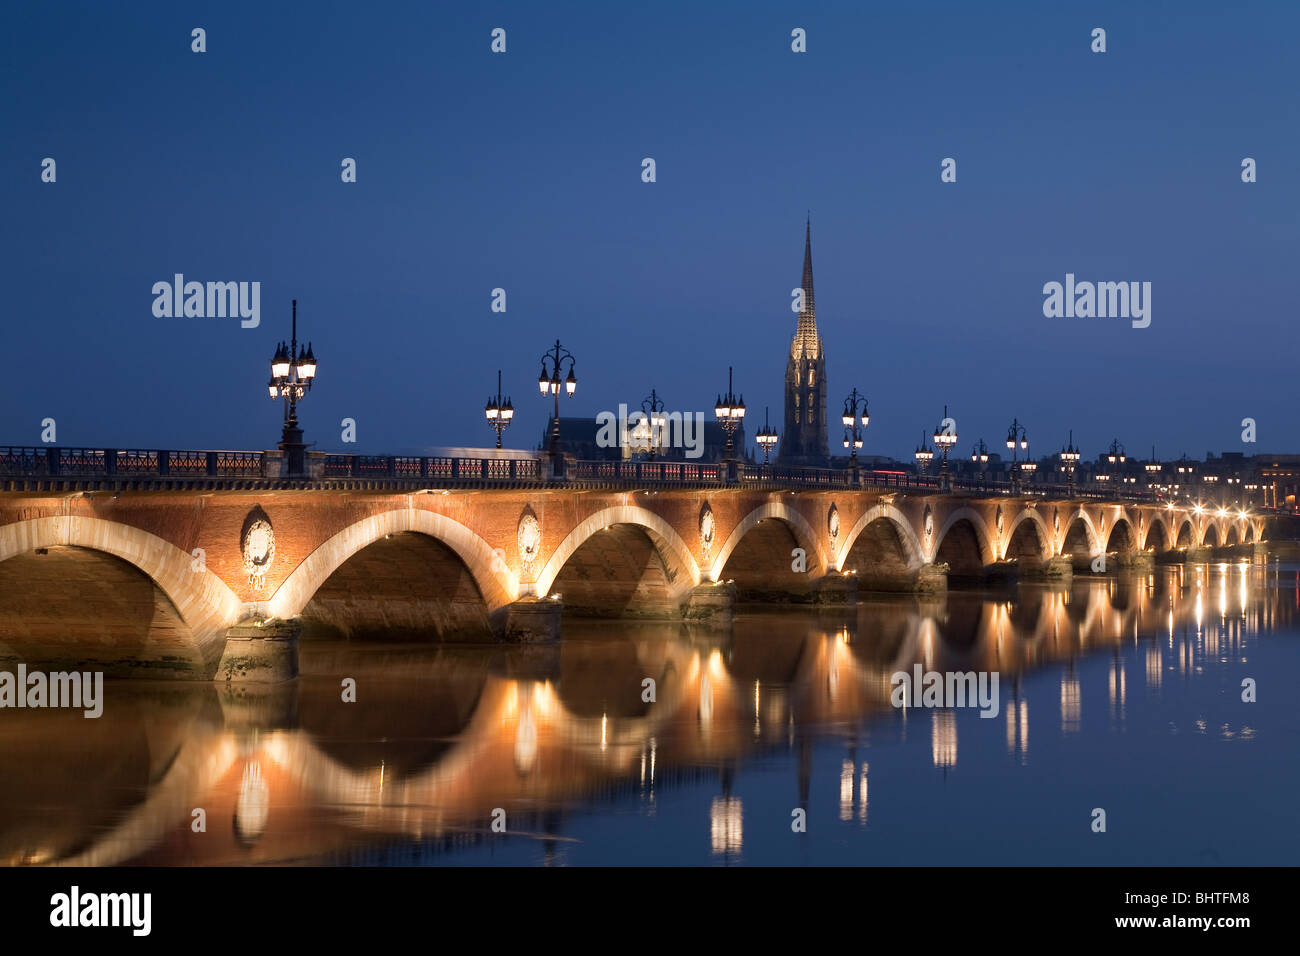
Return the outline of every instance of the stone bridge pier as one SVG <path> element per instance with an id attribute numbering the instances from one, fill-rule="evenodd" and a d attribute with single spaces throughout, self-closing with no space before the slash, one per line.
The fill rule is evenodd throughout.
<path id="1" fill-rule="evenodd" d="M 296 642 L 322 636 L 353 640 L 546 641 L 560 637 L 563 616 L 680 620 L 699 626 L 726 626 L 738 602 L 847 603 L 866 591 L 938 591 L 1012 577 L 1103 573 L 1156 560 L 1190 560 L 1253 549 L 1265 531 L 1262 517 L 1203 513 L 1152 504 L 846 488 L 785 488 L 756 484 L 626 488 L 593 483 L 436 487 L 434 481 L 248 481 L 0 491 L 0 666 L 17 661 L 106 671 L 109 675 L 236 681 L 285 679 L 296 673 Z"/>

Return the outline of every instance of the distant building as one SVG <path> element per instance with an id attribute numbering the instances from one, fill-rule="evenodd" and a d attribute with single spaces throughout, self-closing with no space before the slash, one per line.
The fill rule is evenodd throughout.
<path id="1" fill-rule="evenodd" d="M 827 385 L 824 347 L 817 330 L 811 255 L 810 220 L 806 225 L 805 250 L 802 280 L 803 308 L 798 315 L 796 330 L 792 339 L 785 378 L 784 399 L 784 429 L 778 448 L 777 462 L 781 464 L 825 467 L 829 465 L 826 413 L 826 393 Z"/>
<path id="2" fill-rule="evenodd" d="M 560 447 L 563 453 L 581 460 L 647 460 L 649 450 L 635 441 L 625 441 L 617 446 L 603 447 L 597 442 L 601 426 L 594 417 L 588 418 L 568 417 L 560 416 Z M 720 423 L 706 420 L 704 424 L 702 456 L 688 459 L 685 448 L 664 446 L 655 449 L 655 460 L 679 461 L 716 462 L 725 459 L 727 436 Z M 745 459 L 745 432 L 742 424 L 735 432 L 735 456 Z M 550 416 L 538 448 L 543 451 L 549 449 L 554 419 Z"/>

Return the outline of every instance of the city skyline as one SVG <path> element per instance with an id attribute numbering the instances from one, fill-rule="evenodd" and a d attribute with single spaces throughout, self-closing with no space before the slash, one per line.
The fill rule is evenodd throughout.
<path id="1" fill-rule="evenodd" d="M 558 337 L 575 351 L 582 383 L 561 414 L 591 416 L 656 391 L 676 410 L 709 410 L 730 365 L 752 416 L 781 407 L 791 288 L 799 285 L 798 230 L 810 208 L 818 230 L 818 271 L 832 415 L 855 386 L 871 403 L 862 452 L 905 459 L 948 404 L 965 438 L 997 444 L 1012 417 L 1028 425 L 1032 455 L 1075 441 L 1088 455 L 1116 438 L 1167 459 L 1228 451 L 1284 453 L 1300 446 L 1288 424 L 1292 357 L 1282 347 L 1297 194 L 1285 157 L 1300 154 L 1281 92 L 1292 69 L 1287 43 L 1300 14 L 1261 7 L 1249 18 L 1191 3 L 1172 15 L 1101 4 L 1085 18 L 1052 9 L 792 12 L 763 6 L 738 21 L 719 10 L 692 11 L 690 31 L 666 16 L 647 26 L 628 14 L 502 10 L 508 52 L 491 53 L 492 12 L 408 10 L 392 24 L 357 23 L 338 7 L 310 20 L 244 5 L 205 15 L 206 53 L 190 51 L 190 20 L 158 6 L 85 12 L 72 33 L 57 9 L 7 12 L 15 70 L 43 80 L 13 99 L 13 149 L 1 159 L 13 224 L 3 250 L 13 275 L 6 336 L 11 370 L 0 393 L 0 439 L 38 445 L 43 419 L 55 418 L 61 446 L 272 448 L 280 419 L 265 397 L 266 360 L 288 332 L 291 298 L 322 362 L 320 384 L 300 410 L 307 440 L 321 450 L 398 453 L 434 446 L 489 446 L 481 405 L 500 367 L 517 414 L 506 445 L 530 448 L 549 417 L 549 402 L 529 398 L 537 353 Z M 1152 283 L 1152 324 L 1044 317 L 1042 287 L 1065 278 Z M 179 273 L 199 281 L 261 282 L 261 322 L 154 317 L 152 286 Z M 403 97 L 444 89 L 469 91 L 411 114 Z M 1088 50 L 1094 20 L 1109 29 L 1105 55 Z M 1157 144 L 1142 131 L 1155 112 L 1171 124 Z M 807 30 L 808 53 L 790 52 L 791 26 Z M 1258 182 L 1241 182 L 1243 156 L 1259 162 Z M 1216 58 L 1211 72 L 1186 59 L 1189 48 Z M 278 64 L 286 46 L 295 49 L 292 83 Z M 41 182 L 43 157 L 58 161 L 56 182 Z M 356 445 L 341 442 L 343 418 L 356 420 Z M 1241 442 L 1243 418 L 1257 422 L 1257 443 Z M 957 182 L 941 181 L 943 159 L 956 158 Z M 356 159 L 357 182 L 340 180 L 343 159 Z M 656 159 L 657 181 L 641 181 L 643 158 Z M 490 311 L 495 288 L 507 291 L 507 312 Z M 57 355 L 60 379 L 52 388 L 44 357 Z"/>

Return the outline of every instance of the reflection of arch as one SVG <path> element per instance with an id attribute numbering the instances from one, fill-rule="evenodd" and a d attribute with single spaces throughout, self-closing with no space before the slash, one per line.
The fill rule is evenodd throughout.
<path id="1" fill-rule="evenodd" d="M 712 563 L 711 572 L 713 579 L 719 579 L 728 560 L 747 532 L 761 521 L 775 519 L 782 521 L 789 529 L 794 538 L 812 560 L 807 567 L 810 572 L 820 573 L 824 571 L 826 563 L 822 549 L 816 544 L 819 537 L 802 514 L 779 501 L 765 503 L 752 511 L 734 528 Z"/>
<path id="2" fill-rule="evenodd" d="M 317 548 L 295 568 L 270 599 L 269 610 L 272 616 L 289 618 L 301 613 L 318 589 L 343 563 L 369 545 L 389 534 L 410 531 L 433 537 L 449 547 L 467 567 L 489 610 L 493 611 L 513 601 L 518 592 L 517 577 L 506 568 L 486 542 L 469 528 L 445 516 L 424 510 L 402 509 L 368 517 L 335 534 Z"/>
<path id="3" fill-rule="evenodd" d="M 834 556 L 836 565 L 842 567 L 844 561 L 851 552 L 861 533 L 876 520 L 886 520 L 891 523 L 904 550 L 904 555 L 909 567 L 914 569 L 924 563 L 924 549 L 916 533 L 902 512 L 890 503 L 879 502 L 861 515 L 845 538 L 838 555 Z"/>
<path id="4" fill-rule="evenodd" d="M 606 508 L 588 517 L 570 532 L 556 549 L 538 576 L 536 586 L 538 595 L 546 595 L 568 559 L 594 534 L 619 524 L 626 524 L 638 527 L 648 535 L 666 566 L 676 574 L 676 590 L 683 592 L 698 584 L 701 578 L 701 572 L 689 548 L 674 528 L 665 520 L 651 511 L 637 506 L 626 505 Z"/>
<path id="5" fill-rule="evenodd" d="M 238 620 L 241 603 L 225 583 L 205 567 L 200 570 L 194 570 L 195 558 L 163 539 L 133 526 L 96 518 L 60 516 L 32 519 L 0 527 L 0 561 L 39 549 L 60 546 L 84 548 L 109 554 L 128 562 L 149 577 L 173 604 L 182 620 L 190 629 L 204 662 L 214 668 L 224 648 L 225 630 Z"/>
<path id="6" fill-rule="evenodd" d="M 1051 534 L 1045 521 L 1036 509 L 1026 508 L 1020 511 L 1013 520 L 1007 530 L 1004 548 L 1004 556 L 1011 554 L 1011 545 L 1017 541 L 1017 535 L 1023 523 L 1029 522 L 1029 527 L 1034 533 L 1040 552 L 1039 556 L 1043 561 L 1052 558 Z"/>

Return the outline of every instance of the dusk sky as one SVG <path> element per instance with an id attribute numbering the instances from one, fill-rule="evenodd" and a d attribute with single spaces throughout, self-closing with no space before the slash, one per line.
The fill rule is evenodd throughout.
<path id="1" fill-rule="evenodd" d="M 0 443 L 39 445 L 42 418 L 56 419 L 60 446 L 272 449 L 282 422 L 264 387 L 276 342 L 289 337 L 290 299 L 320 362 L 318 384 L 300 407 L 307 440 L 328 451 L 411 452 L 431 446 L 493 444 L 481 410 L 501 367 L 517 412 L 506 446 L 536 447 L 552 405 L 536 393 L 540 354 L 558 338 L 577 356 L 578 389 L 561 414 L 593 416 L 658 391 L 670 410 L 709 412 L 731 365 L 750 412 L 750 441 L 767 405 L 778 428 L 807 211 L 811 210 L 818 324 L 826 345 L 832 417 L 855 385 L 871 402 L 864 453 L 906 457 L 948 404 L 965 455 L 981 436 L 997 451 L 1013 416 L 1026 423 L 1035 456 L 1059 450 L 1070 429 L 1088 459 L 1117 437 L 1133 456 L 1298 450 L 1294 342 L 1300 162 L 1300 7 L 1292 3 L 1166 3 L 887 4 L 429 4 L 317 4 L 309 13 L 264 3 L 9 4 L 1 15 L 5 321 Z M 261 325 L 246 330 L 235 318 L 155 318 L 151 287 L 178 272 L 188 280 L 261 282 Z M 1151 325 L 1142 330 L 1119 318 L 1045 318 L 1042 287 L 1070 273 L 1089 281 L 1151 282 Z M 1258 445 L 1241 443 L 1244 417 L 1258 421 Z M 358 444 L 341 443 L 342 418 L 356 419 Z M 343 158 L 357 159 L 357 183 L 340 182 Z M 206 29 L 207 53 L 191 53 L 192 28 Z M 1090 52 L 1092 28 L 1106 29 L 1107 52 Z M 1257 160 L 1258 182 L 1242 183 L 1242 158 Z M 957 160 L 957 182 L 939 181 L 944 157 Z M 506 29 L 507 53 L 490 52 L 494 27 Z M 791 52 L 793 28 L 807 30 L 807 53 Z M 506 289 L 508 312 L 489 310 L 495 287 Z M 641 182 L 642 158 L 655 159 L 657 182 Z M 57 182 L 41 182 L 43 158 L 57 161 Z"/>

